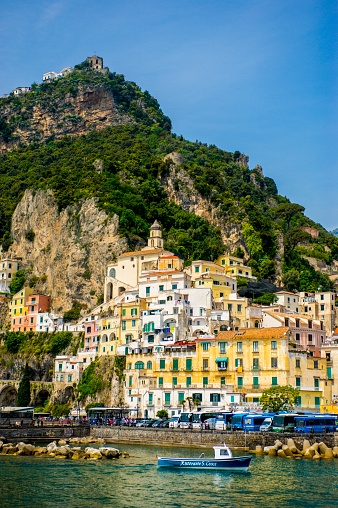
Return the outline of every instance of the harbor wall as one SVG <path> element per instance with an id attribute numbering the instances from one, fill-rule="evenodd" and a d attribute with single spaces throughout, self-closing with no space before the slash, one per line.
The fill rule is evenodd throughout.
<path id="1" fill-rule="evenodd" d="M 7 441 L 22 441 L 26 442 L 35 441 L 52 441 L 56 439 L 66 439 L 72 437 L 84 437 L 89 436 L 90 430 L 89 426 L 72 426 L 74 427 L 58 426 L 47 427 L 7 428 L 0 427 L 0 441 L 2 437 Z"/>
<path id="2" fill-rule="evenodd" d="M 224 442 L 232 448 L 255 450 L 257 445 L 266 446 L 272 446 L 278 438 L 282 443 L 286 443 L 288 438 L 292 438 L 298 447 L 302 447 L 305 438 L 312 444 L 316 442 L 324 442 L 327 446 L 331 448 L 338 445 L 338 433 L 327 434 L 302 435 L 291 433 L 284 433 L 284 434 L 268 432 L 264 433 L 258 432 L 246 432 L 208 431 L 204 430 L 202 431 L 183 429 L 168 429 L 124 427 L 91 427 L 90 436 L 96 439 L 102 437 L 108 443 L 149 444 L 149 445 L 195 447 L 208 448 Z"/>

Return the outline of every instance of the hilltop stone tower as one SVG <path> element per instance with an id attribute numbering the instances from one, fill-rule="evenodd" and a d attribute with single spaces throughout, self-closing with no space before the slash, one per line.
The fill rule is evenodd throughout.
<path id="1" fill-rule="evenodd" d="M 163 248 L 162 229 L 161 225 L 159 224 L 157 220 L 156 219 L 150 229 L 150 236 L 148 239 L 148 247 L 152 248 L 153 249 L 161 249 Z"/>
<path id="2" fill-rule="evenodd" d="M 91 68 L 97 70 L 102 70 L 103 68 L 103 58 L 97 56 L 97 55 L 93 55 L 95 56 L 89 57 L 88 56 L 86 60 Z"/>

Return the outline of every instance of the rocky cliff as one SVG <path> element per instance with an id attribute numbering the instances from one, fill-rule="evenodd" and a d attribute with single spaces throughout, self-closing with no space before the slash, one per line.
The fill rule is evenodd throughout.
<path id="1" fill-rule="evenodd" d="M 93 308 L 96 304 L 97 297 L 103 293 L 103 286 L 107 263 L 127 248 L 126 241 L 118 235 L 119 220 L 117 216 L 111 218 L 103 211 L 98 209 L 94 198 L 83 201 L 77 205 L 67 208 L 59 214 L 52 191 L 39 191 L 35 193 L 28 189 L 14 212 L 12 223 L 12 235 L 14 242 L 10 249 L 9 254 L 21 257 L 23 267 L 39 278 L 45 274 L 38 283 L 36 289 L 52 297 L 52 307 L 55 312 L 59 312 L 70 309 L 73 301 L 77 300 L 85 305 L 88 309 Z M 35 236 L 33 241 L 27 240 L 26 235 L 27 231 L 34 231 Z"/>
<path id="2" fill-rule="evenodd" d="M 92 130 L 101 130 L 108 127 L 132 122 L 131 117 L 118 110 L 113 94 L 106 84 L 102 83 L 96 86 L 81 85 L 77 88 L 76 93 L 54 94 L 49 96 L 43 100 L 33 100 L 29 100 L 24 96 L 9 102 L 1 108 L 1 114 L 2 120 L 11 125 L 13 130 L 10 139 L 6 140 L 0 137 L 0 153 L 5 153 L 9 150 L 16 148 L 23 144 L 27 145 L 33 142 L 43 142 L 53 139 L 60 139 L 66 135 L 79 135 L 86 134 Z"/>

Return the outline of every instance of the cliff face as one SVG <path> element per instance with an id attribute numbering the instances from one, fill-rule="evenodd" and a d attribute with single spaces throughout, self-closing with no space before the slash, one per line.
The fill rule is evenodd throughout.
<path id="1" fill-rule="evenodd" d="M 15 127 L 11 137 L 7 142 L 0 137 L 0 153 L 4 153 L 17 147 L 21 144 L 29 144 L 36 141 L 41 142 L 51 139 L 59 139 L 66 135 L 79 135 L 86 134 L 92 130 L 101 130 L 108 127 L 133 122 L 128 115 L 119 112 L 112 93 L 104 83 L 96 86 L 79 86 L 75 94 L 69 93 L 62 95 L 51 95 L 43 100 L 25 101 L 25 97 L 19 97 L 15 103 L 11 103 L 1 108 L 1 116 L 4 121 L 13 125 L 12 119 L 19 113 L 20 119 L 15 122 Z"/>
<path id="2" fill-rule="evenodd" d="M 89 308 L 93 308 L 96 304 L 97 297 L 103 293 L 103 286 L 107 263 L 127 249 L 126 241 L 118 237 L 118 217 L 109 218 L 105 212 L 98 209 L 94 198 L 84 201 L 76 206 L 68 207 L 59 214 L 52 191 L 39 191 L 35 193 L 28 189 L 14 212 L 12 223 L 12 235 L 15 240 L 8 253 L 22 258 L 23 268 L 29 270 L 38 277 L 45 275 L 38 283 L 35 289 L 52 296 L 51 305 L 54 312 L 61 312 L 71 308 L 73 300 L 77 300 Z M 35 235 L 33 242 L 28 240 L 25 235 L 30 230 L 34 231 Z"/>

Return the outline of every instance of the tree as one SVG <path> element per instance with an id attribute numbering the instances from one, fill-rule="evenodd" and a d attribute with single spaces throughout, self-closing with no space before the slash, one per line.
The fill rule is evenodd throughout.
<path id="1" fill-rule="evenodd" d="M 305 232 L 298 228 L 292 228 L 285 234 L 284 238 L 284 242 L 285 250 L 293 251 L 298 244 L 307 241 L 311 239 L 311 235 L 309 233 Z"/>
<path id="2" fill-rule="evenodd" d="M 285 386 L 273 386 L 268 389 L 263 391 L 262 397 L 260 399 L 260 403 L 262 406 L 263 411 L 267 411 L 276 412 L 283 410 L 291 410 L 297 402 L 299 394 L 299 390 L 294 388 L 290 384 Z"/>
<path id="3" fill-rule="evenodd" d="M 288 290 L 297 289 L 298 289 L 299 283 L 299 278 L 300 276 L 299 271 L 294 268 L 293 268 L 283 274 L 282 280 L 283 284 L 287 287 Z"/>
<path id="4" fill-rule="evenodd" d="M 265 305 L 268 305 L 276 303 L 278 301 L 278 297 L 273 293 L 266 293 L 261 296 L 253 300 L 253 303 L 257 303 Z"/>
<path id="5" fill-rule="evenodd" d="M 18 394 L 17 405 L 20 406 L 28 406 L 30 402 L 30 386 L 29 371 L 28 364 L 26 361 L 26 363 L 22 379 L 20 382 L 18 390 Z"/>
<path id="6" fill-rule="evenodd" d="M 157 410 L 156 416 L 160 418 L 167 419 L 168 419 L 168 411 L 163 409 L 158 411 Z"/>
<path id="7" fill-rule="evenodd" d="M 10 290 L 12 294 L 15 294 L 21 290 L 26 280 L 26 276 L 24 271 L 22 270 L 18 270 L 15 274 L 13 279 L 9 286 Z"/>
<path id="8" fill-rule="evenodd" d="M 290 229 L 291 221 L 293 217 L 298 215 L 303 214 L 303 213 L 305 209 L 303 206 L 297 204 L 291 203 L 280 203 L 275 211 L 275 215 L 280 218 L 286 221 L 287 225 L 287 231 Z"/>

